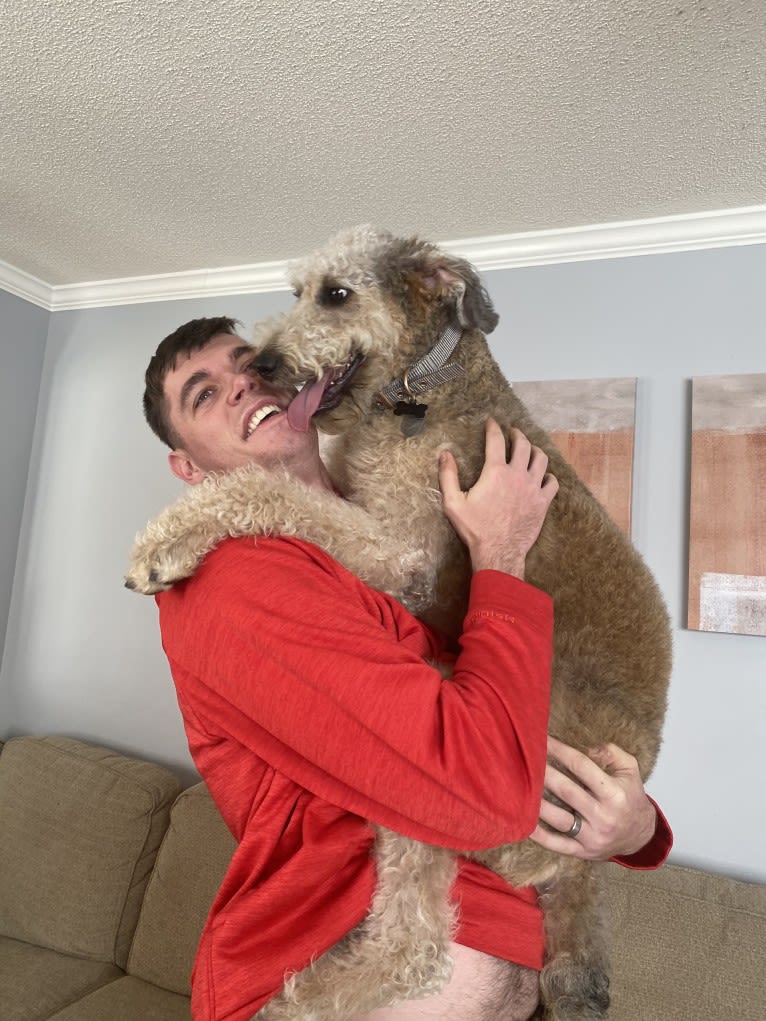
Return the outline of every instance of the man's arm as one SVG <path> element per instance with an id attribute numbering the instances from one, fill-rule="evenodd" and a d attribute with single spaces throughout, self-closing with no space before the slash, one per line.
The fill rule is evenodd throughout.
<path id="1" fill-rule="evenodd" d="M 576 857 L 598 860 L 614 858 L 629 867 L 657 867 L 666 858 L 672 844 L 672 832 L 655 804 L 646 796 L 635 759 L 614 745 L 593 751 L 590 758 L 551 738 L 549 751 L 581 781 L 583 788 L 548 763 L 544 785 L 578 814 L 542 800 L 539 818 L 559 833 L 537 825 L 531 839 L 550 849 Z M 454 458 L 443 458 L 440 476 L 445 512 L 470 552 L 474 570 L 492 567 L 524 578 L 525 554 L 538 536 L 544 515 L 539 510 L 548 507 L 559 486 L 554 478 L 546 474 L 547 457 L 517 430 L 511 430 L 511 457 L 506 464 L 505 437 L 492 419 L 487 424 L 485 469 L 475 487 L 467 493 L 460 492 Z M 487 487 L 496 494 L 503 490 L 502 506 L 507 516 L 505 530 L 497 531 L 498 507 L 485 499 Z M 576 835 L 569 836 L 575 820 Z"/>
<path id="2" fill-rule="evenodd" d="M 158 596 L 165 650 L 180 694 L 210 738 L 228 735 L 305 789 L 328 801 L 418 840 L 475 850 L 526 837 L 535 826 L 544 774 L 552 644 L 552 611 L 549 596 L 499 571 L 480 571 L 473 579 L 470 605 L 451 681 L 423 659 L 441 653 L 429 633 L 395 601 L 372 591 L 320 550 L 296 539 L 235 539 L 222 544 L 208 556 L 195 577 Z"/>
<path id="3" fill-rule="evenodd" d="M 520 571 L 557 487 L 545 474 L 547 459 L 516 431 L 509 462 L 503 433 L 494 422 L 487 427 L 487 463 L 475 488 L 462 494 L 448 460 L 441 473 L 446 480 L 444 509 L 467 540 L 477 570 L 471 584 L 471 598 L 452 679 L 448 683 L 423 658 L 438 654 L 423 629 L 399 604 L 371 592 L 324 553 L 297 540 L 237 540 L 214 549 L 194 578 L 159 597 L 165 649 L 180 691 L 211 738 L 226 732 L 301 786 L 328 801 L 417 839 L 470 850 L 521 839 L 533 830 L 543 781 L 552 647 L 552 615 L 549 597 L 512 576 Z"/>

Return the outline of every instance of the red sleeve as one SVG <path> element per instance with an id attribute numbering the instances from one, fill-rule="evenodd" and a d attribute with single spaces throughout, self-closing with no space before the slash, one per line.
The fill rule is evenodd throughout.
<path id="1" fill-rule="evenodd" d="M 552 605 L 547 595 L 502 572 L 484 571 L 474 576 L 461 646 L 450 682 L 422 658 L 440 652 L 438 640 L 395 601 L 370 589 L 316 547 L 295 539 L 239 540 L 227 540 L 209 555 L 195 577 L 159 597 L 163 643 L 180 693 L 208 732 L 239 742 L 301 786 L 334 805 L 423 841 L 470 851 L 524 838 L 536 823 L 544 775 L 552 643 Z"/>
<path id="2" fill-rule="evenodd" d="M 637 870 L 654 870 L 660 867 L 666 860 L 673 846 L 673 834 L 666 818 L 657 804 L 653 799 L 649 798 L 657 812 L 657 818 L 654 835 L 646 845 L 634 854 L 627 856 L 616 856 L 611 860 L 627 868 Z"/>

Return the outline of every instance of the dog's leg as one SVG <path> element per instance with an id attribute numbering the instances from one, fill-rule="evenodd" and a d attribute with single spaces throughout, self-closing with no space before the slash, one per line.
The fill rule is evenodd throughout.
<path id="1" fill-rule="evenodd" d="M 362 508 L 328 493 L 321 493 L 285 476 L 249 468 L 205 481 L 159 514 L 135 541 L 126 575 L 126 586 L 139 593 L 154 594 L 193 574 L 206 554 L 227 536 L 261 536 L 275 534 L 300 537 L 319 546 L 371 586 L 404 599 L 415 612 L 427 603 L 433 583 L 434 570 L 422 548 L 406 548 L 399 528 L 378 520 Z"/>
<path id="2" fill-rule="evenodd" d="M 544 1021 L 603 1021 L 608 1015 L 609 999 L 609 973 L 601 892 L 598 870 L 589 863 L 573 860 L 563 867 L 557 878 L 541 891 L 540 901 L 545 913 L 546 945 L 546 961 L 540 979 Z"/>
<path id="3" fill-rule="evenodd" d="M 308 968 L 290 977 L 282 991 L 256 1014 L 252 1021 L 343 1021 L 352 1016 L 407 999 L 423 997 L 439 991 L 450 979 L 452 964 L 446 949 L 455 923 L 448 898 L 455 871 L 454 857 L 450 852 L 413 841 L 380 828 L 376 848 L 378 884 L 369 915 L 352 932 Z"/>
<path id="4" fill-rule="evenodd" d="M 609 976 L 601 902 L 598 865 L 550 852 L 529 840 L 470 855 L 515 885 L 536 887 L 540 895 L 540 905 L 545 915 L 545 965 L 541 975 L 541 1006 L 539 1017 L 549 1021 L 602 1021 L 607 1017 Z"/>

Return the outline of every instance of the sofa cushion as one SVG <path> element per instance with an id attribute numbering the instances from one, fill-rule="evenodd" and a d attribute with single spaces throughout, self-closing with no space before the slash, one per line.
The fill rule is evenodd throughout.
<path id="1" fill-rule="evenodd" d="M 4 835 L 0 845 L 0 935 L 73 955 L 91 961 L 109 962 L 124 968 L 147 880 L 168 821 L 169 809 L 181 786 L 167 769 L 71 739 L 45 737 L 25 737 L 8 740 L 0 757 L 0 813 Z"/>
<path id="2" fill-rule="evenodd" d="M 52 1015 L 48 1021 L 191 1021 L 190 1002 L 188 998 L 157 987 L 129 975 L 97 990 L 76 1003 Z"/>
<path id="3" fill-rule="evenodd" d="M 0 1018 L 4 1021 L 42 1021 L 49 1018 L 54 1011 L 73 1002 L 101 986 L 124 975 L 114 964 L 79 959 L 4 937 L 0 937 Z"/>
<path id="4" fill-rule="evenodd" d="M 765 1015 L 764 950 L 766 943 L 766 886 L 741 882 L 669 864 L 656 872 L 632 872 L 612 864 L 607 867 L 607 891 L 610 914 L 613 1005 L 609 1021 L 720 1021 L 725 1018 L 740 1021 L 761 1021 Z"/>
<path id="5" fill-rule="evenodd" d="M 158 854 L 156 864 L 146 892 L 127 966 L 128 973 L 178 993 L 189 994 L 191 968 L 203 925 L 236 845 L 204 785 L 200 783 L 184 791 L 172 807 L 169 827 Z"/>

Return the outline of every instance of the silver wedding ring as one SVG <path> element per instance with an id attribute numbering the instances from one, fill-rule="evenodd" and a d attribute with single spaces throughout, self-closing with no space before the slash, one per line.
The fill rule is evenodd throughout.
<path id="1" fill-rule="evenodd" d="M 574 838 L 578 835 L 581 829 L 583 820 L 581 816 L 576 812 L 573 811 L 574 820 L 571 829 L 566 834 L 567 837 Z"/>

